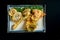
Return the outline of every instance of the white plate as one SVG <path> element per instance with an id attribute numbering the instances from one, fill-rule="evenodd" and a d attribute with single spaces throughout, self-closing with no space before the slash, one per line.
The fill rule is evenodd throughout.
<path id="1" fill-rule="evenodd" d="M 11 21 L 10 21 L 8 16 L 8 30 L 11 31 L 19 31 L 19 30 L 23 31 L 22 26 L 23 28 L 24 21 L 23 21 L 19 24 L 15 30 L 13 30 L 11 29 L 13 24 L 15 23 Z M 38 24 L 36 29 L 33 31 L 41 31 L 45 30 L 45 16 L 44 18 L 40 18 L 38 22 L 36 23 Z M 9 9 L 11 8 L 13 7 L 9 7 Z M 43 23 L 43 21 L 44 21 L 44 22 Z M 9 25 L 10 25 L 10 26 L 9 27 Z"/>

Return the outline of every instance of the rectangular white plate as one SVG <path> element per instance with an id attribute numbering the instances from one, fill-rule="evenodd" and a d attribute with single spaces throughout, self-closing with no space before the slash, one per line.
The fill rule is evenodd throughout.
<path id="1" fill-rule="evenodd" d="M 38 24 L 36 29 L 33 31 L 40 31 L 38 32 L 42 31 L 43 32 L 46 31 L 46 27 L 45 24 L 46 26 L 45 21 L 45 17 L 42 18 L 41 17 L 37 23 Z M 13 24 L 15 24 L 13 22 L 9 20 L 9 15 L 8 18 L 8 30 L 10 31 L 14 31 L 12 32 L 16 31 L 20 31 L 19 30 L 22 32 L 23 31 L 22 26 L 23 28 L 24 21 L 23 21 L 19 24 L 15 30 L 13 30 L 11 29 Z M 8 7 L 8 9 L 10 8 L 12 7 Z M 43 31 L 43 30 L 44 30 L 45 31 Z"/>

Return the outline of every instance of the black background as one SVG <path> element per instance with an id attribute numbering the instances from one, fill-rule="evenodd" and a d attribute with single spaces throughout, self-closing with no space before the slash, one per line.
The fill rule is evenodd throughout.
<path id="1" fill-rule="evenodd" d="M 33 40 L 31 39 L 35 40 L 36 38 L 36 40 L 40 39 L 43 40 L 41 39 L 46 40 L 52 39 L 51 40 L 57 39 L 55 40 L 60 40 L 59 37 L 60 32 L 59 34 L 60 30 L 59 32 L 60 22 L 60 7 L 59 3 L 60 5 L 60 1 L 56 0 L 58 1 L 53 0 L 55 1 L 49 0 L 51 1 L 47 0 L 41 0 L 43 1 L 39 0 L 41 1 L 37 0 L 27 0 L 23 1 L 25 0 L 21 1 L 23 0 L 17 1 L 19 0 L 12 1 L 14 0 L 10 1 L 12 0 L 8 1 L 6 0 L 2 0 L 2 2 L 0 2 L 1 6 L 0 4 L 0 12 L 1 10 L 0 15 L 1 15 L 1 19 L 0 26 L 1 24 L 0 29 L 0 39 L 6 40 L 4 39 L 8 40 L 11 39 L 12 40 L 19 39 L 23 40 L 22 39 L 26 40 L 26 39 L 30 40 L 28 39 Z M 16 5 L 20 4 L 19 5 L 32 4 L 32 5 L 35 4 L 33 5 L 38 4 L 46 4 L 46 15 L 47 13 L 46 18 L 46 33 L 7 33 L 7 5 L 11 5 L 9 4 L 14 5 L 12 4 Z"/>

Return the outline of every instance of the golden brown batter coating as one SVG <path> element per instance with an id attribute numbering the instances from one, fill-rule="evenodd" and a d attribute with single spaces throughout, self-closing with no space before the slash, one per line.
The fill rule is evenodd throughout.
<path id="1" fill-rule="evenodd" d="M 11 8 L 9 12 L 9 15 L 12 16 L 17 12 L 17 10 L 13 8 Z"/>
<path id="2" fill-rule="evenodd" d="M 24 17 L 24 19 L 28 19 L 27 18 L 30 14 L 31 9 L 25 9 L 22 13 Z"/>
<path id="3" fill-rule="evenodd" d="M 20 19 L 23 17 L 22 16 L 21 12 L 19 12 L 15 13 L 12 17 L 12 19 L 15 23 L 16 22 Z"/>

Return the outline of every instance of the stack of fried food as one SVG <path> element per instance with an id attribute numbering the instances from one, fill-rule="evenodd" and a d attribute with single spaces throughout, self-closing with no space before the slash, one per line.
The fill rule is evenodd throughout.
<path id="1" fill-rule="evenodd" d="M 41 18 L 47 14 L 43 13 L 43 11 L 36 9 L 34 9 L 30 12 L 28 13 L 30 13 L 25 21 L 24 28 L 26 31 L 31 32 L 32 32 L 36 29 L 37 25 L 37 21 Z M 27 11 L 29 10 L 24 10 Z M 26 12 L 26 14 L 27 14 L 27 13 Z"/>
<path id="2" fill-rule="evenodd" d="M 19 25 L 23 18 L 22 19 L 22 15 L 21 12 L 17 12 L 17 10 L 13 8 L 11 8 L 9 12 L 10 19 L 15 23 L 12 25 L 12 28 L 13 30 L 16 29 L 17 26 Z"/>
<path id="3" fill-rule="evenodd" d="M 20 23 L 20 21 L 21 23 L 23 19 L 25 22 L 23 28 L 25 31 L 32 32 L 36 29 L 37 25 L 37 21 L 41 18 L 46 15 L 43 11 L 36 9 L 31 10 L 31 9 L 28 8 L 24 10 L 21 12 L 17 12 L 17 10 L 13 8 L 14 9 L 10 9 L 9 14 L 11 18 L 11 20 L 15 22 L 15 23 L 12 27 L 12 29 L 16 29 L 16 28 Z"/>

